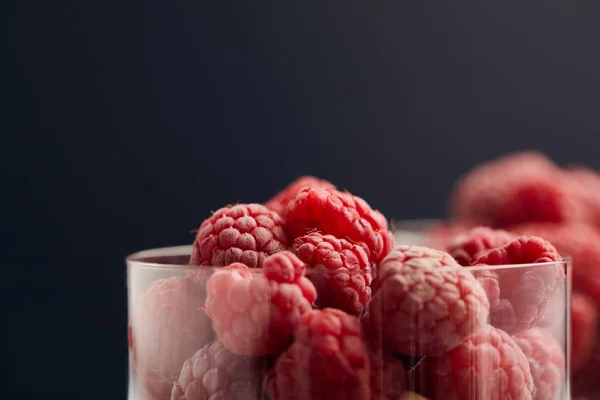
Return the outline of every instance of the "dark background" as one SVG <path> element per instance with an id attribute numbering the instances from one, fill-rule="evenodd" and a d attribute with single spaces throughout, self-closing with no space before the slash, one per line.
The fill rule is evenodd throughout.
<path id="1" fill-rule="evenodd" d="M 209 213 L 229 202 L 262 202 L 300 174 L 317 174 L 363 197 L 391 218 L 443 217 L 447 195 L 456 177 L 477 162 L 517 149 L 534 148 L 547 153 L 560 163 L 582 162 L 597 168 L 600 122 L 600 7 L 597 1 L 561 1 L 499 2 L 397 2 L 393 4 L 353 2 L 235 2 L 169 1 L 36 2 L 22 1 L 2 6 L 3 101 L 0 154 L 2 229 L 1 328 L 0 399 L 125 399 L 127 374 L 125 254 L 145 248 L 191 243 L 191 233 Z"/>

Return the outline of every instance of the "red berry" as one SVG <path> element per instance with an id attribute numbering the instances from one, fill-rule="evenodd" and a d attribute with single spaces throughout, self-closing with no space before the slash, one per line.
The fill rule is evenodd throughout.
<path id="1" fill-rule="evenodd" d="M 322 188 L 335 189 L 335 186 L 326 180 L 322 180 L 312 176 L 302 176 L 291 183 L 283 190 L 277 194 L 266 203 L 265 204 L 266 207 L 282 215 L 284 215 L 287 206 L 290 201 L 294 199 L 300 190 L 306 187 L 313 188 Z"/>
<path id="2" fill-rule="evenodd" d="M 292 346 L 278 358 L 274 366 L 267 376 L 267 389 L 271 400 L 335 399 L 340 400 L 370 400 L 370 369 L 368 352 L 362 340 L 359 319 L 336 309 L 311 310 L 302 316 Z"/>
<path id="3" fill-rule="evenodd" d="M 288 247 L 289 239 L 282 227 L 283 222 L 280 216 L 276 213 L 259 204 L 240 204 L 234 206 L 221 208 L 201 224 L 194 242 L 190 261 L 191 265 L 216 266 L 226 266 L 235 262 L 240 262 L 252 268 L 261 267 L 264 260 L 269 255 Z"/>
<path id="4" fill-rule="evenodd" d="M 585 364 L 596 341 L 596 328 L 598 320 L 597 311 L 593 303 L 589 297 L 577 292 L 573 292 L 571 298 L 571 367 L 575 371 Z"/>
<path id="5" fill-rule="evenodd" d="M 388 229 L 388 224 L 382 214 L 373 209 L 362 199 L 345 192 L 340 192 L 334 189 L 318 188 L 303 188 L 289 204 L 286 214 L 286 228 L 295 237 L 302 236 L 311 231 L 318 231 L 324 234 L 328 234 L 354 242 L 364 242 L 370 251 L 370 258 L 374 261 L 381 260 L 392 248 L 394 244 L 394 236 Z"/>
<path id="6" fill-rule="evenodd" d="M 478 271 L 474 274 L 481 280 L 483 275 L 485 280 L 482 284 L 487 291 L 491 307 L 491 323 L 495 326 L 500 327 L 510 333 L 515 333 L 522 330 L 537 326 L 543 319 L 546 311 L 558 295 L 565 276 L 564 265 L 559 263 L 545 265 L 498 269 L 493 271 Z M 545 240 L 538 237 L 523 236 L 516 239 L 502 247 L 490 250 L 473 261 L 473 266 L 546 263 L 557 262 L 562 260 L 554 246 Z"/>
<path id="7" fill-rule="evenodd" d="M 432 399 L 457 400 L 507 400 L 531 400 L 534 389 L 533 380 L 527 358 L 523 352 L 510 336 L 503 331 L 490 326 L 485 326 L 454 349 L 438 357 L 425 358 L 424 363 Z"/>
<path id="8" fill-rule="evenodd" d="M 466 234 L 458 236 L 448 248 L 448 251 L 460 265 L 467 266 L 471 265 L 472 261 L 484 252 L 494 248 L 501 247 L 512 241 L 516 235 L 503 230 L 495 230 L 485 227 L 475 227 Z"/>
<path id="9" fill-rule="evenodd" d="M 204 298 L 197 295 L 195 287 L 190 279 L 182 277 L 173 277 L 156 281 L 147 292 L 143 294 L 136 309 L 133 309 L 131 336 L 136 369 L 147 397 L 159 399 L 167 398 L 185 360 L 211 340 L 213 335 L 210 326 L 210 322 L 204 310 Z"/>
<path id="10" fill-rule="evenodd" d="M 371 268 L 367 249 L 362 243 L 352 243 L 344 239 L 338 239 L 331 235 L 323 235 L 317 232 L 313 232 L 295 239 L 291 249 L 307 266 L 307 276 L 314 284 L 318 292 L 317 303 L 318 308 L 337 308 L 355 315 L 361 315 L 366 304 L 371 298 L 371 290 L 370 286 L 372 281 Z"/>
<path id="11" fill-rule="evenodd" d="M 586 222 L 591 223 L 596 229 L 600 228 L 600 199 L 598 195 L 600 192 L 600 173 L 583 166 L 575 166 L 564 171 L 564 180 L 567 188 L 575 198 L 581 202 L 588 219 Z"/>
<path id="12" fill-rule="evenodd" d="M 565 376 L 565 352 L 554 337 L 546 331 L 538 329 L 532 329 L 518 334 L 512 337 L 524 353 L 528 360 L 535 388 L 533 395 L 533 400 L 540 400 L 557 399 L 562 389 Z"/>
<path id="13" fill-rule="evenodd" d="M 218 340 L 199 349 L 190 359 L 185 361 L 178 379 L 171 391 L 171 400 L 194 400 L 229 399 L 260 399 L 264 362 L 263 358 L 236 355 L 228 351 Z"/>
<path id="14" fill-rule="evenodd" d="M 207 282 L 207 290 L 206 311 L 212 319 L 212 324 L 221 342 L 233 353 L 245 355 L 263 355 L 267 354 L 278 355 L 292 343 L 293 333 L 301 315 L 309 311 L 316 297 L 316 291 L 310 281 L 304 276 L 305 268 L 295 255 L 284 250 L 269 257 L 264 262 L 264 276 L 257 271 L 253 271 L 243 264 L 235 263 L 226 268 L 216 270 Z"/>
<path id="15" fill-rule="evenodd" d="M 600 308 L 600 273 L 598 273 L 598 267 L 600 264 L 600 233 L 591 227 L 581 224 L 535 224 L 531 223 L 513 227 L 512 230 L 518 233 L 540 236 L 549 241 L 562 253 L 567 255 L 571 258 L 572 264 L 572 284 L 574 289 L 590 296 L 595 303 L 597 308 Z"/>
<path id="16" fill-rule="evenodd" d="M 584 365 L 583 365 L 571 376 L 574 400 L 575 399 L 596 399 L 600 398 L 600 379 L 598 379 L 598 371 L 600 371 L 600 342 L 596 342 L 590 352 Z"/>
<path id="17" fill-rule="evenodd" d="M 371 333 L 380 331 L 382 341 L 385 346 L 407 355 L 437 355 L 456 347 L 466 338 L 486 323 L 489 310 L 489 304 L 485 291 L 470 272 L 462 267 L 448 254 L 442 251 L 416 246 L 397 246 L 380 264 L 378 277 L 375 283 L 376 291 L 368 307 L 365 319 Z"/>
<path id="18" fill-rule="evenodd" d="M 500 227 L 531 221 L 559 222 L 584 218 L 583 210 L 579 201 L 573 197 L 566 185 L 561 182 L 562 175 L 559 168 L 543 155 L 533 152 L 521 152 L 490 161 L 473 169 L 456 184 L 452 198 L 453 215 L 462 220 L 472 221 L 480 225 Z"/>

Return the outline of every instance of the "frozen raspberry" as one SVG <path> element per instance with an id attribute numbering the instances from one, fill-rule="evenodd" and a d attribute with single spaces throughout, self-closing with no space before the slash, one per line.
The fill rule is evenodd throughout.
<path id="1" fill-rule="evenodd" d="M 338 239 L 331 235 L 323 235 L 317 232 L 313 232 L 295 239 L 291 249 L 307 266 L 307 276 L 313 283 L 317 290 L 317 307 L 322 308 L 330 307 L 340 309 L 354 315 L 360 315 L 367 303 L 371 298 L 371 290 L 370 286 L 372 281 L 371 268 L 367 248 L 362 244 L 350 242 L 344 239 Z"/>
<path id="2" fill-rule="evenodd" d="M 497 228 L 520 223 L 533 221 L 558 222 L 581 219 L 585 217 L 580 202 L 574 198 L 566 185 L 561 184 L 562 175 L 559 168 L 543 155 L 533 152 L 522 152 L 499 158 L 476 167 L 457 182 L 452 197 L 452 213 L 459 219 Z"/>
<path id="3" fill-rule="evenodd" d="M 521 234 L 526 234 L 539 236 L 551 242 L 561 253 L 570 256 L 572 263 L 572 283 L 574 290 L 580 291 L 590 296 L 595 303 L 597 308 L 600 308 L 600 273 L 597 272 L 600 265 L 600 233 L 591 227 L 581 224 L 535 224 L 531 223 L 513 227 L 511 230 Z"/>
<path id="4" fill-rule="evenodd" d="M 190 359 L 185 361 L 178 379 L 171 392 L 171 400 L 200 400 L 223 399 L 259 399 L 262 385 L 262 374 L 265 367 L 263 358 L 236 355 L 228 351 L 218 340 L 198 350 Z"/>
<path id="5" fill-rule="evenodd" d="M 344 238 L 353 242 L 364 242 L 369 249 L 371 261 L 379 261 L 391 250 L 394 244 L 394 236 L 388 229 L 388 225 L 384 216 L 379 212 L 373 209 L 362 199 L 345 192 L 340 192 L 333 189 L 319 188 L 313 189 L 304 187 L 288 205 L 286 213 L 286 228 L 295 237 L 302 236 L 311 231 L 319 231 L 324 234 L 330 234 L 338 238 Z"/>
<path id="6" fill-rule="evenodd" d="M 300 190 L 306 187 L 313 188 L 320 188 L 335 189 L 335 186 L 326 180 L 322 180 L 312 176 L 303 176 L 290 183 L 287 187 L 276 195 L 265 204 L 266 207 L 278 213 L 283 216 L 286 208 L 289 202 L 294 199 Z"/>
<path id="7" fill-rule="evenodd" d="M 190 261 L 191 265 L 216 266 L 226 266 L 235 262 L 240 262 L 252 268 L 261 267 L 264 260 L 269 255 L 288 247 L 289 239 L 282 227 L 283 222 L 280 216 L 276 213 L 259 204 L 241 204 L 230 207 L 221 208 L 201 224 L 194 243 Z"/>
<path id="8" fill-rule="evenodd" d="M 503 331 L 487 325 L 461 343 L 458 347 L 438 357 L 425 358 L 424 365 L 429 383 L 430 397 L 434 400 L 442 399 L 447 400 L 469 400 L 473 399 L 490 400 L 531 400 L 534 389 L 533 380 L 527 358 L 523 352 L 510 336 Z"/>
<path id="9" fill-rule="evenodd" d="M 274 366 L 267 376 L 267 390 L 271 400 L 334 399 L 339 400 L 370 400 L 370 369 L 368 352 L 362 340 L 359 319 L 336 309 L 311 310 L 302 316 L 292 346 L 278 358 Z"/>
<path id="10" fill-rule="evenodd" d="M 438 355 L 453 348 L 486 323 L 489 310 L 489 303 L 485 292 L 478 282 L 468 270 L 463 268 L 448 254 L 442 251 L 416 246 L 398 246 L 383 259 L 379 267 L 379 274 L 375 283 L 376 291 L 367 309 L 366 321 L 371 333 L 381 330 L 381 338 L 385 346 L 407 355 Z"/>
<path id="11" fill-rule="evenodd" d="M 239 263 L 235 263 L 226 268 L 216 270 L 207 282 L 207 292 L 206 309 L 220 341 L 233 353 L 245 355 L 263 355 L 267 354 L 278 355 L 291 344 L 296 326 L 301 315 L 309 311 L 316 297 L 316 290 L 310 281 L 304 276 L 305 270 L 304 264 L 292 253 L 284 251 L 268 257 L 263 264 L 263 275 Z"/>
<path id="12" fill-rule="evenodd" d="M 182 277 L 172 277 L 156 281 L 140 299 L 137 309 L 133 310 L 131 336 L 135 357 L 135 365 L 147 397 L 161 400 L 167 398 L 185 360 L 214 338 L 210 326 L 210 322 L 204 310 L 204 299 L 196 294 L 195 287 L 190 279 Z"/>
<path id="13" fill-rule="evenodd" d="M 596 328 L 598 320 L 597 315 L 597 311 L 593 303 L 589 297 L 577 292 L 573 292 L 571 298 L 571 365 L 574 372 L 580 367 L 585 364 L 591 352 L 593 346 L 596 340 Z"/>
<path id="14" fill-rule="evenodd" d="M 557 399 L 563 385 L 565 373 L 565 352 L 561 347 L 553 336 L 544 330 L 536 329 L 532 329 L 515 335 L 513 338 L 528 359 L 530 369 L 533 379 L 535 389 L 533 393 L 533 400 L 540 400 Z"/>
<path id="15" fill-rule="evenodd" d="M 560 263 L 551 264 L 518 268 L 508 268 L 482 272 L 473 272 L 479 279 L 485 274 L 485 281 L 481 283 L 487 291 L 491 306 L 491 322 L 494 326 L 502 328 L 511 334 L 522 330 L 537 326 L 542 320 L 548 307 L 552 304 L 559 292 L 565 276 L 564 265 Z M 554 246 L 545 240 L 538 237 L 523 236 L 516 239 L 502 247 L 490 250 L 473 261 L 473 266 L 488 265 L 500 265 L 546 263 L 562 260 Z"/>
<path id="16" fill-rule="evenodd" d="M 513 234 L 503 230 L 495 230 L 485 227 L 476 227 L 467 233 L 456 238 L 450 247 L 449 245 L 448 251 L 455 259 L 458 263 L 464 266 L 469 266 L 473 260 L 484 252 L 498 247 L 502 247 L 517 237 Z"/>

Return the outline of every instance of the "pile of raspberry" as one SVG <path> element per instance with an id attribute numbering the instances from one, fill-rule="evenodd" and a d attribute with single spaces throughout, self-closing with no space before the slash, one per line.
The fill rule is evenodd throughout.
<path id="1" fill-rule="evenodd" d="M 385 217 L 361 198 L 335 188 L 331 183 L 314 177 L 301 177 L 264 204 L 236 204 L 219 209 L 202 222 L 196 234 L 186 276 L 169 277 L 154 282 L 134 306 L 128 332 L 133 364 L 146 398 L 156 400 L 263 399 L 278 400 L 332 399 L 371 400 L 427 399 L 552 399 L 561 391 L 565 360 L 561 347 L 544 324 L 564 279 L 564 270 L 555 266 L 562 259 L 554 247 L 542 238 L 483 228 L 474 229 L 446 251 L 422 246 L 396 244 Z M 518 273 L 495 271 L 488 266 L 523 263 L 549 263 L 549 267 Z"/>
<path id="2" fill-rule="evenodd" d="M 542 153 L 525 151 L 503 156 L 476 166 L 458 180 L 453 190 L 450 202 L 451 219 L 435 225 L 428 231 L 427 244 L 448 251 L 466 266 L 482 263 L 503 263 L 501 255 L 491 257 L 477 256 L 478 252 L 497 245 L 494 241 L 508 242 L 511 236 L 531 235 L 542 238 L 552 243 L 560 254 L 566 255 L 571 259 L 572 275 L 571 321 L 571 364 L 573 396 L 592 398 L 600 396 L 600 381 L 596 378 L 600 373 L 600 325 L 598 315 L 600 311 L 600 173 L 584 166 L 559 166 Z M 488 274 L 478 277 L 492 296 L 491 322 L 509 331 L 518 331 L 536 321 L 536 310 L 533 304 L 524 312 L 514 308 L 516 303 L 503 295 L 503 280 L 510 282 L 511 278 Z M 532 280 L 529 285 L 543 285 L 543 279 Z M 544 293 L 533 287 L 527 287 L 528 292 Z M 515 300 L 521 296 L 517 290 Z M 551 281 L 549 276 L 544 279 Z"/>

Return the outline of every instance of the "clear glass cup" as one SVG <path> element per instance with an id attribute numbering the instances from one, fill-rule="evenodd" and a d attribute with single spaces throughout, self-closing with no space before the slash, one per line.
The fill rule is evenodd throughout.
<path id="1" fill-rule="evenodd" d="M 367 362 L 356 376 L 358 384 L 367 388 L 352 392 L 353 399 L 410 399 L 407 392 L 414 392 L 430 399 L 450 398 L 452 393 L 458 399 L 505 399 L 509 390 L 520 390 L 523 399 L 568 399 L 569 353 L 569 283 L 567 262 L 468 268 L 443 267 L 428 271 L 431 282 L 453 282 L 467 274 L 470 282 L 477 280 L 484 285 L 483 299 L 493 295 L 492 286 L 510 287 L 513 295 L 500 298 L 489 308 L 477 305 L 461 309 L 460 303 L 451 303 L 454 311 L 445 318 L 444 305 L 429 303 L 423 313 L 407 300 L 400 309 L 372 300 L 372 306 L 361 317 L 362 341 L 358 351 L 364 351 Z M 207 293 L 207 282 L 220 268 L 187 266 L 192 246 L 181 246 L 139 252 L 127 257 L 130 363 L 129 400 L 194 400 L 219 398 L 246 399 L 268 399 L 267 373 L 278 362 L 276 357 L 238 355 L 226 348 L 229 338 L 219 336 L 206 312 L 207 296 L 212 306 L 236 300 L 214 290 Z M 295 377 L 295 385 L 280 398 L 302 400 L 317 399 L 315 381 L 322 378 L 312 376 L 306 365 L 298 363 L 288 367 L 288 372 Z M 373 293 L 373 298 L 394 294 L 383 284 Z M 429 336 L 434 330 L 437 340 L 443 339 L 445 349 L 430 345 Z M 461 329 L 449 329 L 447 319 L 458 315 Z M 469 371 L 486 375 L 486 380 L 476 380 Z M 262 269 L 253 269 L 253 280 L 262 275 Z M 452 302 L 452 290 L 447 290 L 446 297 Z M 416 243 L 418 234 L 412 233 Z"/>

